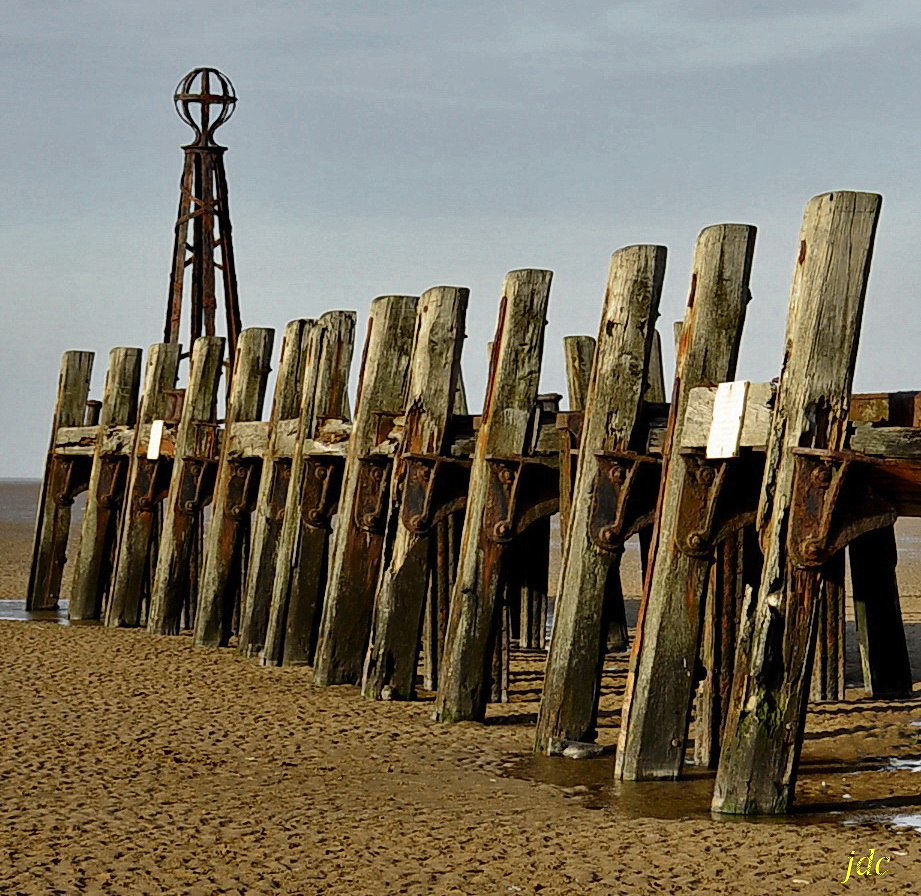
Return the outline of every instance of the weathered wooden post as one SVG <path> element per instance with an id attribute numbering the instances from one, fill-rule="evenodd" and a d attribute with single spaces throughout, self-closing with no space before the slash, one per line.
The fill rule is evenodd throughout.
<path id="1" fill-rule="evenodd" d="M 803 511 L 792 498 L 797 471 L 812 470 L 806 477 L 832 497 L 842 465 L 837 458 L 847 439 L 849 398 L 863 305 L 882 197 L 873 194 L 842 192 L 816 196 L 806 207 L 792 289 L 783 363 L 768 440 L 765 473 L 757 517 L 765 562 L 760 587 L 744 609 L 733 692 L 712 804 L 715 811 L 739 814 L 769 814 L 787 811 L 792 800 L 803 730 L 817 626 L 816 605 L 823 578 L 821 563 L 821 545 L 797 543 L 792 530 Z"/>
<path id="2" fill-rule="evenodd" d="M 298 665 L 312 662 L 326 584 L 331 518 L 336 511 L 342 476 L 345 431 L 341 432 L 337 443 L 322 441 L 324 424 L 338 422 L 342 431 L 349 415 L 347 385 L 354 343 L 355 312 L 334 311 L 323 314 L 308 335 L 300 412 L 291 463 L 291 472 L 278 548 L 269 612 L 260 659 L 264 665 Z M 241 647 L 255 653 L 261 628 L 255 626 L 247 641 L 241 638 Z M 256 580 L 251 577 L 248 588 L 257 588 Z"/>
<path id="3" fill-rule="evenodd" d="M 85 415 L 94 355 L 90 352 L 68 351 L 63 355 L 49 447 L 46 460 L 38 509 L 26 603 L 27 611 L 54 609 L 58 606 L 70 524 L 71 508 L 74 496 L 86 487 L 90 470 L 88 458 L 60 456 L 55 450 L 60 429 L 81 426 Z"/>
<path id="4" fill-rule="evenodd" d="M 373 452 L 388 437 L 393 421 L 403 410 L 416 318 L 418 297 L 386 296 L 373 300 L 365 345 L 358 401 L 343 474 L 338 519 L 333 536 L 328 577 L 314 664 L 314 684 L 320 686 L 360 682 L 362 674 L 383 547 L 383 529 L 393 455 Z"/>
<path id="5" fill-rule="evenodd" d="M 693 262 L 690 292 L 676 367 L 676 380 L 663 457 L 663 469 L 650 569 L 647 575 L 628 676 L 614 775 L 630 780 L 660 777 L 678 777 L 683 763 L 692 698 L 697 684 L 697 664 L 703 600 L 713 548 L 702 534 L 691 537 L 691 544 L 683 544 L 678 533 L 679 524 L 685 522 L 694 530 L 706 528 L 706 517 L 694 521 L 680 520 L 683 497 L 700 482 L 705 488 L 719 482 L 711 467 L 678 454 L 689 392 L 695 386 L 729 380 L 734 374 L 749 295 L 748 286 L 755 240 L 755 227 L 729 224 L 706 228 L 698 238 Z"/>
<path id="6" fill-rule="evenodd" d="M 435 286 L 420 297 L 407 391 L 405 419 L 395 461 L 395 473 L 389 503 L 386 543 L 375 598 L 370 640 L 362 683 L 362 693 L 370 698 L 407 699 L 414 697 L 420 630 L 427 583 L 431 538 L 438 522 L 431 517 L 432 503 L 443 480 L 443 466 L 453 463 L 445 456 L 448 427 L 452 414 L 464 337 L 468 289 Z"/>
<path id="7" fill-rule="evenodd" d="M 103 599 L 109 588 L 125 491 L 129 460 L 128 456 L 119 452 L 117 442 L 113 445 L 111 427 L 132 427 L 136 420 L 141 367 L 141 350 L 137 348 L 114 348 L 110 353 L 108 367 L 81 531 L 80 545 L 75 565 L 68 614 L 71 621 L 99 619 L 103 608 Z"/>
<path id="8" fill-rule="evenodd" d="M 253 513 L 248 566 L 241 605 L 238 639 L 240 653 L 247 656 L 257 655 L 263 646 L 283 520 L 291 472 L 291 461 L 310 333 L 318 325 L 315 320 L 298 319 L 288 323 L 284 334 L 255 507 Z"/>
<path id="9" fill-rule="evenodd" d="M 629 452 L 636 447 L 636 433 L 640 420 L 654 328 L 665 270 L 666 248 L 644 245 L 620 249 L 612 256 L 603 311 L 584 416 L 570 520 L 564 547 L 553 629 L 536 732 L 536 749 L 546 751 L 553 739 L 582 741 L 593 739 L 602 664 L 607 642 L 607 617 L 603 610 L 610 576 L 618 576 L 623 541 L 600 543 L 593 526 L 600 477 L 629 477 L 632 483 L 648 464 Z"/>
<path id="10" fill-rule="evenodd" d="M 196 593 L 195 579 L 201 535 L 201 512 L 211 497 L 216 463 L 216 404 L 223 359 L 224 341 L 223 337 L 201 337 L 195 341 L 191 357 L 189 380 L 175 437 L 173 468 L 163 516 L 163 523 L 146 629 L 153 634 L 179 634 L 184 606 Z M 195 609 L 189 606 L 187 623 L 191 624 Z"/>
<path id="11" fill-rule="evenodd" d="M 438 521 L 431 516 L 438 486 L 442 484 L 444 466 L 453 462 L 445 456 L 446 440 L 459 378 L 469 291 L 451 286 L 441 286 L 425 291 L 420 298 L 407 391 L 405 419 L 395 460 L 394 486 L 391 491 L 387 524 L 387 537 L 374 604 L 370 643 L 362 680 L 362 692 L 367 698 L 410 699 L 415 696 L 420 627 L 429 573 L 430 546 Z"/>
<path id="12" fill-rule="evenodd" d="M 169 484 L 172 457 L 163 456 L 158 449 L 156 459 L 147 458 L 151 426 L 155 420 L 164 420 L 169 414 L 170 399 L 176 383 L 181 348 L 178 343 L 160 343 L 149 347 L 144 387 L 128 469 L 125 500 L 118 541 L 116 565 L 105 614 L 105 625 L 116 627 L 140 625 L 143 598 L 147 589 L 146 584 L 156 564 L 158 506 Z"/>
<path id="13" fill-rule="evenodd" d="M 848 544 L 855 618 L 864 683 L 868 695 L 876 698 L 899 699 L 911 697 L 913 680 L 901 611 L 896 573 L 897 549 L 894 527 L 888 526 L 865 534 Z"/>
<path id="14" fill-rule="evenodd" d="M 536 441 L 539 416 L 536 401 L 552 272 L 539 270 L 511 271 L 505 280 L 490 368 L 490 376 L 473 461 L 457 576 L 452 595 L 435 716 L 442 721 L 483 720 L 491 688 L 490 671 L 497 626 L 503 552 L 514 532 L 518 491 L 528 489 L 526 468 L 539 465 L 527 462 Z"/>
<path id="15" fill-rule="evenodd" d="M 585 335 L 564 337 L 564 357 L 566 370 L 569 411 L 581 411 L 585 410 L 594 356 L 596 349 L 596 341 L 593 337 Z"/>
<path id="16" fill-rule="evenodd" d="M 211 518 L 206 534 L 193 636 L 195 645 L 215 647 L 227 645 L 231 636 L 234 608 L 241 593 L 246 571 L 243 560 L 250 529 L 249 516 L 254 500 L 261 469 L 260 459 L 240 457 L 234 450 L 235 424 L 260 420 L 267 384 L 274 331 L 266 328 L 247 328 L 240 333 L 225 417 L 224 434 L 219 457 Z"/>

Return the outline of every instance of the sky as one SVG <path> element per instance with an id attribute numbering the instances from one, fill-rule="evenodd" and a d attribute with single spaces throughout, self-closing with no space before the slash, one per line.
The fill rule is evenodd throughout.
<path id="1" fill-rule="evenodd" d="M 571 3 L 542 0 L 339 0 L 335 2 L 120 0 L 5 0 L 0 8 L 0 85 L 4 114 L 0 137 L 0 383 L 0 477 L 40 477 L 47 446 L 61 354 L 70 348 L 96 352 L 92 397 L 101 397 L 107 352 L 118 345 L 146 347 L 162 338 L 183 146 L 192 134 L 175 114 L 171 96 L 182 75 L 198 66 L 215 66 L 232 78 L 239 100 L 235 116 L 217 135 L 225 146 L 243 324 L 276 328 L 276 348 L 286 321 L 338 308 L 357 309 L 361 342 L 371 299 L 382 294 L 418 294 L 435 284 L 470 287 L 464 373 L 472 409 L 480 408 L 502 279 L 511 268 L 538 267 L 553 270 L 542 390 L 565 392 L 561 337 L 597 331 L 610 254 L 634 242 L 666 245 L 669 255 L 660 318 L 669 379 L 672 365 L 671 322 L 683 317 L 694 240 L 707 225 L 734 221 L 758 226 L 750 303 L 738 377 L 763 382 L 779 373 L 785 315 L 803 208 L 811 196 L 831 190 L 865 190 L 884 194 L 854 387 L 862 392 L 920 388 L 921 109 L 921 5 L 914 0 L 640 0 Z"/>

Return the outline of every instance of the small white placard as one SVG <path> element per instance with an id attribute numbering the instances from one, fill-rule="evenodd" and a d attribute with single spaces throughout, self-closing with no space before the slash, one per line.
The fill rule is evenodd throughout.
<path id="1" fill-rule="evenodd" d="M 160 454 L 160 450 L 164 427 L 165 420 L 154 420 L 151 425 L 150 433 L 147 451 L 147 459 L 152 460 L 157 460 Z"/>
<path id="2" fill-rule="evenodd" d="M 706 452 L 707 458 L 725 458 L 737 456 L 738 452 L 745 410 L 749 381 L 735 381 L 719 383 L 714 400 L 713 411 Z"/>

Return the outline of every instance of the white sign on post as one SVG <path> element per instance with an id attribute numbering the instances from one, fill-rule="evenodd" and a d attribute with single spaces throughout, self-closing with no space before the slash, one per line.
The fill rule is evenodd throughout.
<path id="1" fill-rule="evenodd" d="M 725 458 L 737 456 L 739 448 L 749 381 L 735 381 L 719 383 L 714 400 L 713 413 L 706 450 L 706 458 Z"/>
<path id="2" fill-rule="evenodd" d="M 150 460 L 157 460 L 159 456 L 165 420 L 154 420 L 151 425 L 150 434 L 146 457 Z"/>

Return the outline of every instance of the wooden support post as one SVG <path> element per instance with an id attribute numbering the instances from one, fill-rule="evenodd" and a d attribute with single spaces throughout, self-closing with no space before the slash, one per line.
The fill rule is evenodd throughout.
<path id="1" fill-rule="evenodd" d="M 598 452 L 625 452 L 632 448 L 641 411 L 654 328 L 665 270 L 666 248 L 657 246 L 630 246 L 613 253 L 583 423 L 570 523 L 564 545 L 553 627 L 535 739 L 536 750 L 545 751 L 553 738 L 582 741 L 593 739 L 602 664 L 606 648 L 608 625 L 603 612 L 610 568 L 619 564 L 623 545 L 603 548 L 592 535 L 593 498 L 599 481 Z"/>
<path id="2" fill-rule="evenodd" d="M 283 339 L 265 452 L 263 456 L 259 486 L 253 517 L 249 561 L 242 600 L 238 638 L 238 651 L 245 656 L 256 656 L 264 645 L 281 532 L 291 473 L 291 456 L 282 451 L 283 433 L 298 416 L 310 334 L 318 325 L 316 320 L 297 319 L 288 323 Z"/>
<path id="3" fill-rule="evenodd" d="M 744 607 L 734 687 L 712 805 L 715 811 L 738 814 L 769 814 L 787 811 L 791 803 L 803 733 L 817 623 L 816 606 L 822 583 L 822 567 L 798 567 L 789 551 L 810 554 L 808 545 L 789 545 L 787 532 L 802 511 L 790 498 L 798 461 L 793 451 L 814 448 L 835 452 L 845 447 L 851 386 L 862 311 L 882 197 L 871 194 L 844 192 L 820 195 L 807 204 L 792 287 L 783 364 L 768 437 L 765 472 L 757 520 L 765 561 L 758 594 Z"/>
<path id="4" fill-rule="evenodd" d="M 653 334 L 653 340 L 651 348 L 646 392 L 644 396 L 645 401 L 649 403 L 665 403 L 669 400 L 665 390 L 664 369 L 661 346 L 661 338 L 659 333 L 656 329 Z"/>
<path id="5" fill-rule="evenodd" d="M 403 409 L 416 320 L 418 297 L 388 296 L 373 300 L 364 352 L 359 396 L 343 474 L 338 518 L 332 541 L 328 579 L 314 663 L 314 684 L 320 686 L 361 682 L 383 547 L 383 525 L 385 521 L 392 457 L 371 452 L 387 438 L 393 421 Z"/>
<path id="6" fill-rule="evenodd" d="M 491 688 L 491 662 L 499 618 L 502 557 L 507 539 L 504 520 L 494 524 L 486 516 L 497 496 L 490 493 L 499 479 L 503 490 L 515 474 L 505 466 L 500 473 L 493 469 L 492 459 L 525 458 L 531 453 L 536 437 L 536 401 L 541 364 L 546 313 L 552 272 L 538 270 L 520 270 L 507 274 L 500 308 L 481 426 L 477 435 L 456 581 L 452 595 L 435 716 L 442 721 L 483 720 Z"/>
<path id="7" fill-rule="evenodd" d="M 569 407 L 570 411 L 581 411 L 585 409 L 596 345 L 596 340 L 590 336 L 568 336 L 563 339 L 566 370 Z"/>
<path id="8" fill-rule="evenodd" d="M 629 780 L 678 777 L 683 763 L 692 699 L 698 682 L 697 664 L 701 625 L 701 610 L 713 548 L 690 555 L 678 541 L 679 508 L 688 485 L 686 463 L 678 453 L 689 391 L 698 385 L 729 380 L 734 375 L 749 294 L 748 286 L 755 240 L 755 228 L 744 225 L 719 225 L 707 228 L 698 237 L 692 269 L 691 286 L 676 367 L 676 380 L 664 450 L 662 478 L 650 569 L 646 581 L 623 706 L 615 775 Z"/>
<path id="9" fill-rule="evenodd" d="M 111 350 L 109 360 L 86 504 L 82 523 L 80 545 L 75 566 L 68 612 L 70 621 L 99 620 L 105 599 L 109 590 L 115 555 L 118 529 L 121 518 L 129 463 L 129 456 L 106 454 L 106 439 L 108 427 L 119 426 L 130 427 L 136 423 L 142 354 L 141 349 L 120 347 Z"/>
<path id="10" fill-rule="evenodd" d="M 63 355 L 49 448 L 46 460 L 37 515 L 26 607 L 29 611 L 55 609 L 58 605 L 70 524 L 70 508 L 80 483 L 88 471 L 78 469 L 78 461 L 63 459 L 54 453 L 59 428 L 80 426 L 84 420 L 94 355 L 90 352 L 68 351 Z"/>
<path id="11" fill-rule="evenodd" d="M 178 343 L 159 343 L 150 347 L 146 367 L 144 389 L 127 473 L 126 495 L 120 529 L 113 582 L 105 612 L 106 625 L 116 627 L 140 625 L 143 599 L 156 562 L 157 532 L 161 496 L 168 486 L 172 459 L 161 456 L 154 460 L 148 459 L 147 452 L 150 427 L 154 420 L 164 420 L 169 413 L 170 395 L 176 383 L 181 348 Z"/>
<path id="12" fill-rule="evenodd" d="M 911 697 L 913 680 L 901 611 L 896 573 L 897 551 L 894 528 L 890 526 L 869 532 L 852 541 L 849 546 L 852 589 L 859 647 L 865 687 L 868 695 L 875 698 L 898 699 Z"/>
<path id="13" fill-rule="evenodd" d="M 814 702 L 843 700 L 845 695 L 844 679 L 845 629 L 844 623 L 845 609 L 845 558 L 842 550 L 837 556 L 828 562 L 823 573 L 823 579 L 818 598 L 817 620 L 817 635 L 810 690 L 810 700 Z"/>
<path id="14" fill-rule="evenodd" d="M 331 518 L 337 507 L 342 456 L 314 456 L 312 452 L 322 424 L 327 418 L 348 419 L 347 386 L 354 343 L 355 313 L 347 311 L 334 311 L 323 314 L 308 335 L 299 422 L 291 463 L 291 473 L 279 542 L 268 622 L 260 658 L 264 665 L 298 665 L 312 662 L 325 589 Z"/>
<path id="15" fill-rule="evenodd" d="M 524 649 L 544 649 L 546 637 L 547 605 L 549 586 L 549 559 L 551 535 L 551 517 L 545 516 L 533 523 L 509 548 L 511 573 L 508 582 L 509 591 L 514 589 L 518 592 L 516 596 L 509 595 L 507 601 L 510 611 L 517 608 L 519 613 L 518 646 Z"/>
<path id="16" fill-rule="evenodd" d="M 175 437 L 174 458 L 169 489 L 163 515 L 163 525 L 146 629 L 153 634 L 179 634 L 185 607 L 187 614 L 186 622 L 190 624 L 194 615 L 187 602 L 196 592 L 195 573 L 198 567 L 198 554 L 202 532 L 202 510 L 210 498 L 216 462 L 216 404 L 223 359 L 224 339 L 220 337 L 201 337 L 195 341 L 191 357 L 189 380 Z"/>
<path id="17" fill-rule="evenodd" d="M 241 594 L 246 572 L 244 561 L 250 526 L 250 511 L 261 472 L 259 460 L 234 457 L 232 453 L 232 437 L 235 423 L 260 420 L 269 373 L 274 331 L 266 328 L 247 328 L 240 333 L 225 417 L 224 437 L 218 465 L 211 518 L 206 535 L 193 642 L 199 646 L 227 646 L 231 635 L 234 609 Z"/>
<path id="18" fill-rule="evenodd" d="M 375 596 L 370 640 L 362 683 L 362 693 L 370 698 L 407 699 L 414 697 L 420 629 L 427 582 L 430 538 L 437 538 L 435 521 L 426 517 L 425 482 L 433 493 L 438 474 L 437 459 L 445 455 L 447 427 L 451 419 L 465 331 L 465 320 L 469 290 L 455 287 L 436 287 L 425 292 L 420 299 L 408 381 L 405 420 L 395 463 L 396 487 L 391 489 L 387 527 L 387 541 Z M 409 487 L 421 484 L 422 504 L 415 507 L 406 502 Z M 408 482 L 410 476 L 417 478 L 417 483 Z"/>

